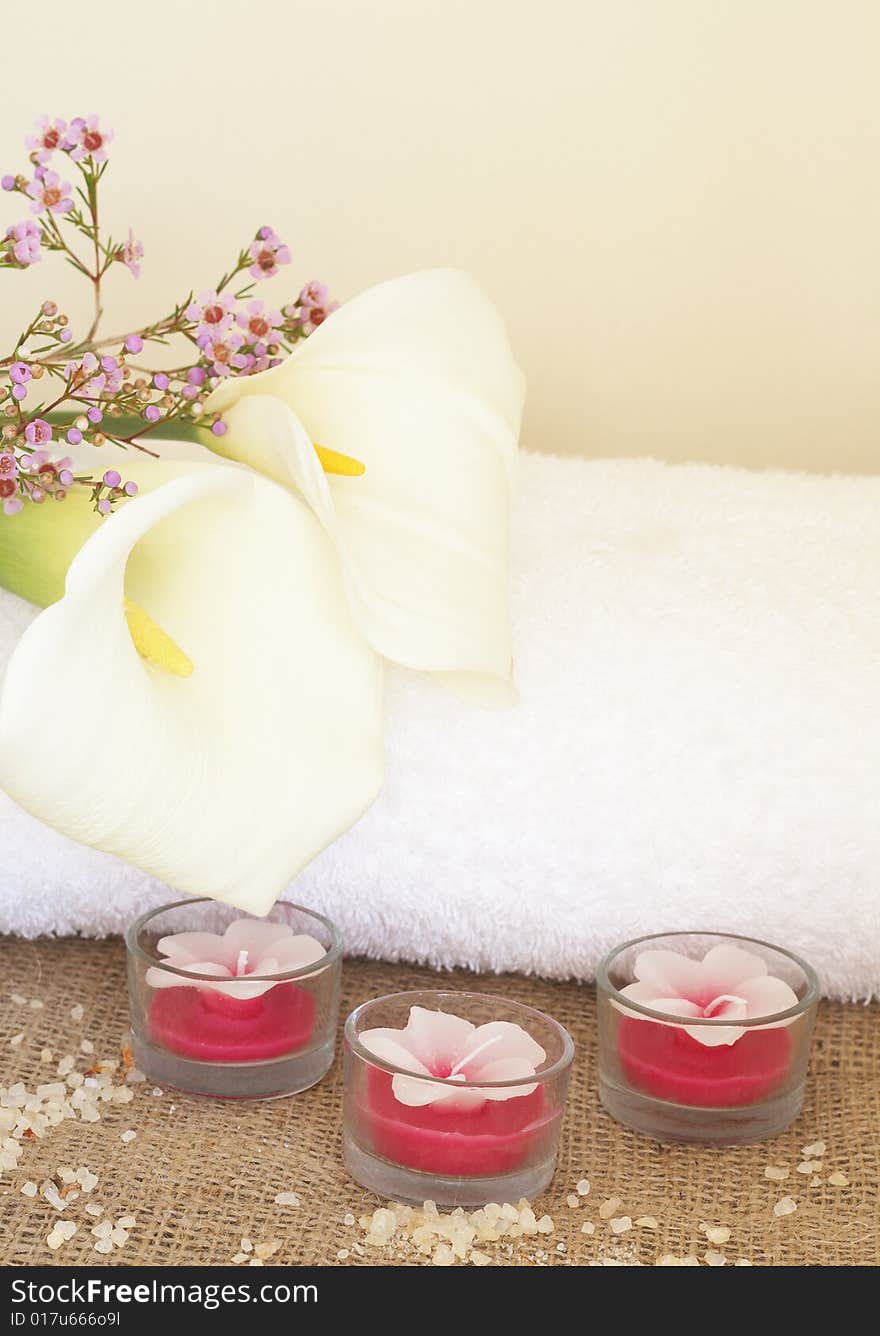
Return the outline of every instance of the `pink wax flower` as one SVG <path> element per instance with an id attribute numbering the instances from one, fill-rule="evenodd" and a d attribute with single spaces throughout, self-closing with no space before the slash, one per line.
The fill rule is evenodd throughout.
<path id="1" fill-rule="evenodd" d="M 57 172 L 38 169 L 36 177 L 26 188 L 26 192 L 32 199 L 31 211 L 37 213 L 48 211 L 54 214 L 60 214 L 68 212 L 74 208 L 70 183 L 61 181 Z"/>
<path id="2" fill-rule="evenodd" d="M 413 1006 L 405 1029 L 377 1028 L 360 1033 L 360 1043 L 376 1057 L 415 1075 L 394 1074 L 391 1089 L 398 1102 L 411 1107 L 440 1104 L 446 1109 L 471 1110 L 489 1101 L 502 1101 L 531 1094 L 537 1084 L 462 1089 L 461 1082 L 507 1082 L 535 1076 L 547 1053 L 521 1026 L 503 1020 L 478 1026 L 456 1015 Z M 418 1077 L 434 1077 L 440 1080 L 426 1081 Z"/>
<path id="3" fill-rule="evenodd" d="M 203 292 L 185 308 L 185 314 L 188 320 L 192 321 L 204 328 L 215 331 L 219 328 L 226 328 L 234 321 L 235 299 L 230 293 L 218 293 L 214 290 Z"/>
<path id="4" fill-rule="evenodd" d="M 244 310 L 238 313 L 237 322 L 245 332 L 248 344 L 275 343 L 281 340 L 281 326 L 283 318 L 279 310 L 269 310 L 263 301 L 255 299 L 248 302 Z M 264 348 L 257 355 L 264 355 Z"/>
<path id="5" fill-rule="evenodd" d="M 126 266 L 135 278 L 140 277 L 141 267 L 140 263 L 144 254 L 144 248 L 142 243 L 134 238 L 133 232 L 130 227 L 128 239 L 117 251 L 115 258 Z"/>
<path id="6" fill-rule="evenodd" d="M 21 267 L 26 267 L 41 260 L 41 252 L 42 230 L 38 224 L 32 220 L 28 219 L 13 225 L 7 229 L 6 236 L 7 247 L 11 252 L 16 263 Z"/>
<path id="7" fill-rule="evenodd" d="M 70 122 L 65 140 L 65 146 L 70 152 L 71 158 L 77 162 L 90 157 L 96 164 L 107 160 L 107 145 L 112 141 L 113 133 L 110 129 L 102 129 L 99 124 L 99 118 L 95 113 L 85 118 L 79 117 Z"/>
<path id="8" fill-rule="evenodd" d="M 52 441 L 52 428 L 48 422 L 40 418 L 35 418 L 25 426 L 25 436 L 29 444 L 33 446 L 42 446 Z"/>
<path id="9" fill-rule="evenodd" d="M 205 932 L 183 932 L 160 938 L 156 949 L 170 966 L 188 973 L 211 976 L 217 980 L 216 984 L 200 978 L 190 982 L 157 966 L 148 968 L 146 982 L 154 988 L 192 987 L 224 994 L 240 1001 L 259 997 L 276 987 L 276 983 L 266 979 L 249 983 L 239 982 L 248 976 L 284 975 L 316 963 L 326 955 L 325 948 L 314 938 L 306 934 L 295 934 L 288 924 L 240 918 L 230 923 L 222 935 Z"/>
<path id="10" fill-rule="evenodd" d="M 299 295 L 297 316 L 298 322 L 305 333 L 310 333 L 326 320 L 328 316 L 338 309 L 339 303 L 329 299 L 329 291 L 326 284 L 313 280 L 303 288 Z"/>
<path id="11" fill-rule="evenodd" d="M 248 254 L 252 261 L 247 272 L 255 279 L 260 280 L 274 277 L 278 272 L 279 266 L 290 263 L 291 255 L 289 248 L 270 227 L 262 227 L 254 241 L 249 247 Z"/>
<path id="12" fill-rule="evenodd" d="M 244 334 L 236 327 L 225 328 L 218 331 L 205 327 L 198 332 L 196 341 L 203 350 L 205 356 L 211 363 L 211 374 L 225 378 L 246 365 L 246 359 L 238 352 L 244 342 Z"/>
<path id="13" fill-rule="evenodd" d="M 622 988 L 620 994 L 656 1011 L 690 1018 L 742 1020 L 771 1016 L 797 1005 L 798 997 L 792 988 L 780 978 L 770 975 L 765 959 L 754 953 L 724 943 L 710 949 L 701 961 L 676 951 L 664 949 L 642 951 L 636 958 L 633 969 L 637 981 Z M 735 1044 L 747 1031 L 736 1024 L 728 1026 L 680 1026 L 688 1035 L 707 1047 Z M 655 1019 L 627 1011 L 627 1016 L 657 1023 Z"/>
<path id="14" fill-rule="evenodd" d="M 47 115 L 42 115 L 35 124 L 35 132 L 27 137 L 25 141 L 26 146 L 38 162 L 45 163 L 56 149 L 64 147 L 65 140 L 66 122 L 58 118 L 52 119 Z"/>

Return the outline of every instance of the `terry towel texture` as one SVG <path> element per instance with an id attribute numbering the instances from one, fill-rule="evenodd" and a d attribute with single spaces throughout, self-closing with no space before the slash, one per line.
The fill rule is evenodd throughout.
<path id="1" fill-rule="evenodd" d="M 488 710 L 463 702 L 436 682 L 395 670 L 388 682 L 388 776 L 383 794 L 365 818 L 298 877 L 290 894 L 339 922 L 349 951 L 392 959 L 590 978 L 603 951 L 629 936 L 670 929 L 713 928 L 762 937 L 802 953 L 817 967 L 827 995 L 860 1000 L 880 991 L 880 477 L 822 477 L 631 461 L 594 461 L 523 455 L 513 534 L 513 614 L 519 702 L 509 710 Z M 133 915 L 169 897 L 168 889 L 105 855 L 74 845 L 1 799 L 0 932 L 105 934 L 122 930 Z M 3 661 L 32 611 L 8 594 L 0 597 L 0 649 Z M 59 680 L 59 708 L 75 708 Z"/>

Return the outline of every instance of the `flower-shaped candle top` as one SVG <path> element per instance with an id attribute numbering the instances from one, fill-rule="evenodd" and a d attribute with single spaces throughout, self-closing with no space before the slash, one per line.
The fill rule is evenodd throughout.
<path id="1" fill-rule="evenodd" d="M 173 934 L 159 939 L 156 949 L 170 967 L 193 974 L 215 976 L 217 983 L 201 978 L 190 980 L 158 967 L 151 967 L 146 974 L 146 982 L 155 988 L 187 986 L 219 992 L 240 1000 L 252 999 L 261 996 L 277 984 L 266 979 L 252 982 L 242 982 L 247 976 L 283 975 L 316 963 L 326 954 L 325 948 L 311 935 L 294 933 L 290 926 L 284 923 L 239 919 L 230 923 L 222 935 L 198 931 Z"/>
<path id="2" fill-rule="evenodd" d="M 766 961 L 760 955 L 726 944 L 720 944 L 711 948 L 700 961 L 673 950 L 661 949 L 643 951 L 636 957 L 633 970 L 637 981 L 620 989 L 621 995 L 656 1011 L 692 1018 L 737 1021 L 775 1015 L 798 1004 L 797 994 L 785 981 L 769 974 Z M 741 1026 L 683 1025 L 683 1030 L 705 1046 L 732 1045 L 747 1031 Z"/>
<path id="3" fill-rule="evenodd" d="M 454 1014 L 413 1006 L 404 1029 L 376 1028 L 360 1033 L 360 1043 L 375 1057 L 414 1075 L 394 1074 L 392 1082 L 393 1094 L 400 1103 L 413 1107 L 442 1104 L 445 1109 L 470 1110 L 489 1100 L 500 1101 L 532 1094 L 536 1083 L 491 1088 L 463 1084 L 477 1081 L 506 1082 L 534 1076 L 546 1057 L 546 1051 L 519 1025 L 501 1020 L 478 1026 Z M 440 1078 L 427 1082 L 424 1077 Z"/>

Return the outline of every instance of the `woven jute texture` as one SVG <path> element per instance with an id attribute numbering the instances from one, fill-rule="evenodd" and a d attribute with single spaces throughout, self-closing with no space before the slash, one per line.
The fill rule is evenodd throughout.
<path id="1" fill-rule="evenodd" d="M 704 1255 L 708 1247 L 702 1224 L 729 1226 L 732 1237 L 721 1249 L 731 1262 L 743 1256 L 756 1265 L 866 1265 L 878 1263 L 880 1142 L 880 1008 L 825 1003 L 819 1013 L 806 1106 L 794 1127 L 771 1143 L 731 1150 L 661 1145 L 616 1125 L 600 1108 L 596 1089 L 594 993 L 590 988 L 517 977 L 474 976 L 351 960 L 344 965 L 343 1013 L 365 999 L 403 988 L 453 986 L 503 994 L 551 1013 L 569 1028 L 577 1044 L 577 1054 L 555 1183 L 534 1208 L 553 1217 L 554 1234 L 489 1248 L 498 1264 L 532 1264 L 539 1246 L 550 1264 L 584 1264 L 604 1259 L 653 1264 L 662 1253 Z M 257 1244 L 280 1239 L 281 1247 L 265 1264 L 400 1265 L 403 1254 L 363 1244 L 364 1229 L 344 1222 L 384 1204 L 348 1179 L 341 1162 L 341 1062 L 322 1083 L 301 1096 L 260 1104 L 227 1104 L 192 1099 L 139 1083 L 130 1104 L 104 1106 L 101 1122 L 64 1121 L 41 1139 L 28 1140 L 17 1168 L 0 1173 L 0 1264 L 228 1264 L 245 1236 Z M 41 1049 L 78 1054 L 83 1038 L 95 1044 L 94 1057 L 78 1056 L 80 1070 L 96 1059 L 117 1057 L 128 1020 L 123 945 L 119 942 L 4 940 L 0 946 L 0 1085 L 23 1079 L 29 1089 L 54 1077 L 56 1062 L 40 1063 Z M 24 1181 L 40 1182 L 65 1165 L 90 1167 L 101 1181 L 65 1211 L 79 1232 L 57 1252 L 50 1252 L 45 1239 L 58 1215 L 46 1199 L 21 1195 Z M 137 1216 L 127 1244 L 106 1256 L 96 1255 L 86 1201 L 101 1203 L 110 1217 Z M 599 1214 L 600 1203 L 611 1196 L 621 1198 L 615 1215 L 656 1216 L 659 1229 L 637 1228 L 616 1238 Z M 826 1142 L 819 1185 L 797 1171 L 805 1144 Z M 784 1184 L 766 1180 L 764 1166 L 783 1163 L 792 1171 Z M 788 1194 L 797 1199 L 796 1213 L 776 1218 L 772 1206 Z M 576 1209 L 565 1201 L 584 1177 L 592 1187 Z M 273 1198 L 283 1190 L 297 1193 L 299 1206 L 277 1206 Z M 826 1181 L 835 1170 L 846 1174 L 850 1186 L 836 1188 Z M 40 1010 L 10 999 L 15 992 L 44 1003 Z M 77 1003 L 85 1009 L 79 1024 L 69 1014 Z M 594 1235 L 581 1233 L 584 1220 L 596 1221 Z M 123 1144 L 121 1134 L 131 1128 L 137 1136 Z M 409 1251 L 409 1265 L 428 1261 Z"/>

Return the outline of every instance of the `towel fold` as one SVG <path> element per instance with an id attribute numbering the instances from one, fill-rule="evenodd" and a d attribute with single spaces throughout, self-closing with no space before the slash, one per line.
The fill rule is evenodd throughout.
<path id="1" fill-rule="evenodd" d="M 880 991 L 880 477 L 824 477 L 630 461 L 589 461 L 526 454 L 523 458 L 514 524 L 513 608 L 518 704 L 489 710 L 463 701 L 433 680 L 395 670 L 388 680 L 388 777 L 382 796 L 359 824 L 311 864 L 292 886 L 290 896 L 330 915 L 342 926 L 348 951 L 381 957 L 589 979 L 604 951 L 626 938 L 653 931 L 698 928 L 755 935 L 802 953 L 817 967 L 826 995 L 864 1000 Z M 169 889 L 106 855 L 76 845 L 32 819 L 4 797 L 0 801 L 0 931 L 23 934 L 119 932 L 139 912 L 170 897 Z M 0 594 L 0 662 L 34 612 L 9 594 Z"/>

